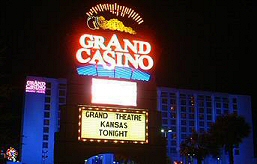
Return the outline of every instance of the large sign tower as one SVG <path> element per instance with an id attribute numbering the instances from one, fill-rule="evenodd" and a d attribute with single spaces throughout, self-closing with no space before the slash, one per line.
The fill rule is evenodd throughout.
<path id="1" fill-rule="evenodd" d="M 55 147 L 56 161 L 59 163 L 82 161 L 96 154 L 108 152 L 114 153 L 118 159 L 123 158 L 130 159 L 139 163 L 162 163 L 166 155 L 165 145 L 160 132 L 160 116 L 157 110 L 157 95 L 155 82 L 153 72 L 155 66 L 156 52 L 150 36 L 146 31 L 140 31 L 138 27 L 144 25 L 144 20 L 136 10 L 117 3 L 109 4 L 98 4 L 88 9 L 80 29 L 76 35 L 73 57 L 75 61 L 75 70 L 68 82 L 68 91 L 67 106 L 62 109 L 61 116 L 61 128 L 60 132 L 57 136 L 56 149 Z M 71 159 L 64 155 L 68 151 L 75 151 Z"/>

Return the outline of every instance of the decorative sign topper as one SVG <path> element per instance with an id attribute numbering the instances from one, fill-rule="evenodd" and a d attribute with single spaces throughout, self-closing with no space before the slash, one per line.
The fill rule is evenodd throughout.
<path id="1" fill-rule="evenodd" d="M 76 59 L 80 66 L 76 69 L 79 75 L 92 76 L 97 76 L 114 78 L 149 81 L 150 79 L 150 74 L 146 73 L 154 67 L 154 61 L 151 54 L 152 48 L 149 42 L 134 38 L 133 36 L 137 34 L 134 28 L 125 25 L 121 20 L 117 19 L 119 17 L 123 17 L 127 19 L 131 19 L 139 25 L 144 22 L 141 16 L 132 9 L 121 5 L 116 4 L 99 4 L 92 8 L 86 13 L 88 17 L 86 22 L 87 26 L 92 33 L 88 32 L 82 35 L 79 40 L 81 48 L 78 49 L 76 53 Z M 104 12 L 115 17 L 108 20 L 103 16 Z M 100 35 L 96 33 L 97 30 L 108 31 L 113 31 L 113 32 L 105 33 Z"/>
<path id="2" fill-rule="evenodd" d="M 119 20 L 114 18 L 109 20 L 107 20 L 102 16 L 98 16 L 98 13 L 107 12 L 108 12 L 116 16 L 117 17 L 121 16 L 122 17 L 126 17 L 133 20 L 139 24 L 143 23 L 144 22 L 140 15 L 137 13 L 132 9 L 125 6 L 122 6 L 115 3 L 116 4 L 99 4 L 94 7 L 91 8 L 89 12 L 85 13 L 88 15 L 87 24 L 89 28 L 93 30 L 102 29 L 106 30 L 107 29 L 111 30 L 115 30 L 128 33 L 131 34 L 136 34 L 136 31 L 134 30 L 130 27 L 126 27 L 123 23 L 123 22 Z"/>

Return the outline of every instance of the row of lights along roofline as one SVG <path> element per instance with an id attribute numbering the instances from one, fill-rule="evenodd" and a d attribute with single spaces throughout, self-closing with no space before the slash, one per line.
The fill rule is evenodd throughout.
<path id="1" fill-rule="evenodd" d="M 115 3 L 113 4 L 99 4 L 91 8 L 86 14 L 89 16 L 93 16 L 95 14 L 93 13 L 98 14 L 98 12 L 101 12 L 108 11 L 113 14 L 117 16 L 120 16 L 125 17 L 126 14 L 128 18 L 131 18 L 139 24 L 143 23 L 144 21 L 140 15 L 132 9 L 125 6 L 117 5 L 119 4 Z"/>
<path id="2" fill-rule="evenodd" d="M 79 125 L 78 132 L 78 140 L 86 142 L 88 141 L 93 142 L 102 142 L 106 143 L 110 142 L 117 143 L 129 143 L 140 144 L 144 144 L 148 143 L 148 126 L 146 126 L 146 141 L 145 142 L 139 141 L 131 141 L 117 140 L 113 140 L 107 139 L 109 140 L 97 139 L 83 139 L 79 136 L 81 136 L 81 130 L 80 132 L 81 126 L 81 117 L 82 119 L 81 113 L 82 113 L 81 111 L 85 109 L 94 110 L 104 111 L 117 112 L 121 112 L 138 113 L 145 113 L 147 117 L 146 118 L 146 125 L 148 124 L 148 113 L 145 109 L 143 110 L 138 109 L 138 110 L 127 108 L 129 109 L 120 109 L 112 108 L 100 107 L 96 107 L 90 106 L 92 107 L 83 106 L 79 105 L 79 120 L 78 127 Z M 134 112 L 131 112 L 132 111 Z"/>

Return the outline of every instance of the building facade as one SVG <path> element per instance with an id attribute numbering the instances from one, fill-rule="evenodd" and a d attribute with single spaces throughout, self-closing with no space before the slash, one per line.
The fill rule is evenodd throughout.
<path id="1" fill-rule="evenodd" d="M 25 164 L 38 164 L 42 163 L 47 164 L 54 164 L 54 148 L 55 132 L 59 131 L 60 125 L 60 110 L 61 106 L 66 104 L 66 79 L 59 79 L 40 77 L 28 76 L 26 80 L 24 100 L 24 105 L 22 122 L 21 155 L 21 162 Z"/>
<path id="2" fill-rule="evenodd" d="M 28 76 L 26 82 L 24 96 L 24 104 L 22 120 L 20 160 L 22 164 L 35 164 L 74 163 L 82 163 L 91 164 L 98 163 L 107 164 L 115 162 L 127 160 L 132 161 L 136 160 L 144 163 L 148 163 L 155 160 L 162 163 L 162 160 L 165 160 L 165 143 L 160 133 L 158 133 L 161 126 L 161 116 L 159 111 L 157 111 L 156 90 L 155 85 L 138 84 L 138 87 L 147 89 L 147 92 L 139 89 L 139 95 L 137 99 L 138 105 L 143 108 L 149 109 L 148 134 L 148 143 L 144 144 L 134 142 L 128 143 L 110 141 L 105 144 L 105 140 L 101 142 L 86 142 L 78 140 L 79 106 L 80 103 L 88 100 L 89 108 L 103 108 L 103 105 L 98 106 L 90 104 L 91 90 L 91 78 L 76 77 L 79 79 L 73 80 Z M 117 106 L 113 106 L 112 109 L 122 110 L 132 110 L 129 108 Z M 110 107 L 104 107 L 106 109 Z"/>
<path id="3" fill-rule="evenodd" d="M 77 114 L 74 114 L 70 111 L 77 111 L 77 109 L 64 111 L 63 125 L 63 129 L 61 133 L 55 133 L 60 131 L 60 109 L 67 109 L 66 100 L 69 96 L 67 93 L 67 80 L 61 79 L 38 77 L 29 76 L 26 80 L 26 86 L 24 100 L 24 105 L 22 125 L 21 152 L 21 162 L 28 164 L 40 163 L 49 164 L 55 163 L 55 153 L 56 139 L 58 151 L 64 144 L 68 144 L 64 140 L 70 140 L 75 143 L 76 147 L 88 147 L 96 149 L 94 154 L 97 155 L 87 159 L 87 163 L 95 163 L 92 161 L 97 161 L 104 157 L 105 158 L 112 161 L 115 159 L 112 154 L 102 156 L 99 150 L 104 150 L 102 153 L 115 152 L 114 149 L 110 149 L 100 144 L 83 144 L 76 141 L 77 135 L 74 135 L 77 128 L 69 128 L 70 118 L 77 118 Z M 157 90 L 157 106 L 162 116 L 162 127 L 164 134 L 167 139 L 167 156 L 172 162 L 179 161 L 185 162 L 191 162 L 180 155 L 179 150 L 180 143 L 185 139 L 192 134 L 193 130 L 200 132 L 208 131 L 212 123 L 220 116 L 224 114 L 235 113 L 244 117 L 247 122 L 252 126 L 251 97 L 246 95 L 236 95 L 232 94 L 189 90 L 159 87 Z M 245 138 L 241 144 L 234 149 L 234 154 L 235 164 L 239 164 L 243 161 L 246 163 L 256 163 L 256 159 L 254 159 L 253 140 L 252 132 L 249 137 Z M 228 158 L 225 153 L 219 158 L 215 159 L 210 157 L 204 160 L 205 164 L 219 163 L 220 164 L 228 164 Z M 71 129 L 75 129 L 73 133 L 68 133 Z M 79 98 L 72 99 L 74 103 Z M 68 150 L 62 151 L 64 153 Z M 150 98 L 153 99 L 154 95 Z M 59 156 L 56 157 L 60 160 Z M 74 91 L 76 87 L 72 89 Z M 62 138 L 60 143 L 60 137 Z M 127 154 L 123 152 L 121 154 Z"/>
<path id="4" fill-rule="evenodd" d="M 181 157 L 179 151 L 180 143 L 188 137 L 191 136 L 193 131 L 196 130 L 198 132 L 204 132 L 209 130 L 212 123 L 220 116 L 224 114 L 236 113 L 240 116 L 243 116 L 248 123 L 252 126 L 251 97 L 246 95 L 238 95 L 223 93 L 210 92 L 180 89 L 159 87 L 158 90 L 158 109 L 162 114 L 162 127 L 166 137 L 167 137 L 167 153 L 170 159 L 174 162 L 176 161 L 189 162 L 188 159 Z M 235 164 L 241 164 L 243 160 L 245 163 L 252 163 L 256 162 L 256 158 L 254 162 L 253 134 L 251 131 L 250 136 L 244 139 L 242 143 L 238 147 L 234 148 L 234 156 Z M 224 153 L 221 158 L 214 159 L 210 157 L 205 159 L 203 163 L 210 164 L 215 163 L 224 164 L 228 164 L 228 159 L 227 154 Z"/>

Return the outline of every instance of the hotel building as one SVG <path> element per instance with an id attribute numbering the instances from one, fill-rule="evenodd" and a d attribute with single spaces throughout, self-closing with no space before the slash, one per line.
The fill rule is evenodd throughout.
<path id="1" fill-rule="evenodd" d="M 251 97 L 246 95 L 239 95 L 224 93 L 210 92 L 180 89 L 159 87 L 158 90 L 158 109 L 162 114 L 162 127 L 168 142 L 167 143 L 167 153 L 169 157 L 173 162 L 177 161 L 181 161 L 184 163 L 191 162 L 187 159 L 181 157 L 179 151 L 180 147 L 180 143 L 188 137 L 192 135 L 193 130 L 196 130 L 198 132 L 203 132 L 208 131 L 212 123 L 220 116 L 226 114 L 235 113 L 239 115 L 244 117 L 247 122 L 252 126 L 252 120 Z M 256 163 L 256 159 L 254 159 L 253 134 L 252 131 L 248 138 L 243 139 L 243 142 L 238 146 L 234 148 L 234 158 L 235 164 L 248 163 Z M 214 159 L 210 157 L 205 159 L 204 162 L 207 164 L 217 163 L 220 164 L 227 164 L 229 163 L 227 154 L 225 152 L 220 158 Z"/>
<path id="2" fill-rule="evenodd" d="M 21 162 L 25 164 L 54 164 L 54 152 L 55 132 L 58 132 L 60 127 L 60 110 L 61 106 L 66 104 L 66 85 L 67 83 L 65 79 L 59 79 L 29 76 L 26 80 L 24 99 L 24 104 L 22 120 L 21 148 L 20 152 L 21 156 Z"/>

